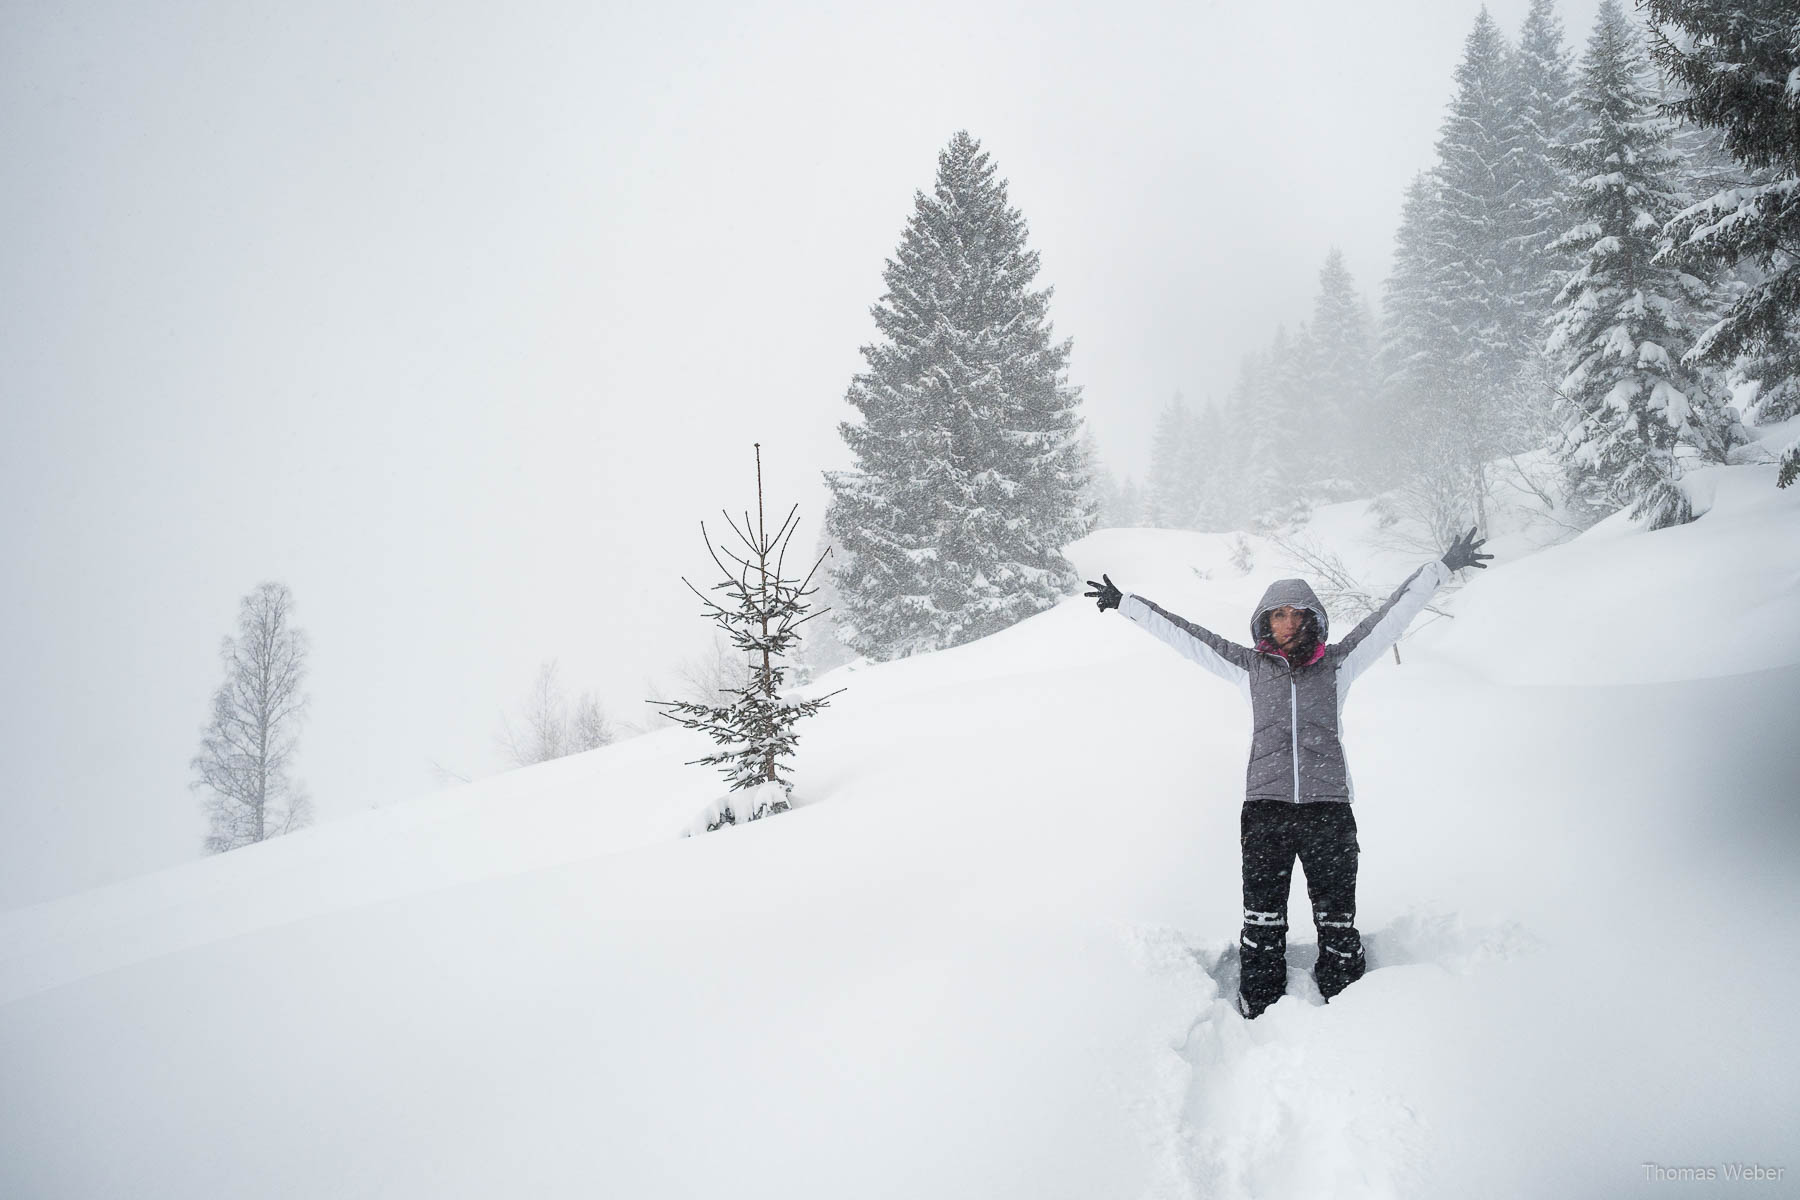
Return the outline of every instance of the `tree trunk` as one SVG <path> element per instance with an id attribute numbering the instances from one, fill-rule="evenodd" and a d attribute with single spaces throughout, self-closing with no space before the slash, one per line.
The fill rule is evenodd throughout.
<path id="1" fill-rule="evenodd" d="M 769 550 L 764 525 L 763 492 L 760 462 L 760 443 L 755 443 L 758 487 L 758 526 L 761 630 L 763 638 L 762 686 L 765 700 L 772 705 L 775 699 L 772 678 L 772 663 L 767 641 L 769 620 L 767 555 Z M 775 750 L 771 747 L 766 754 L 764 766 L 764 778 L 769 782 L 777 782 Z"/>

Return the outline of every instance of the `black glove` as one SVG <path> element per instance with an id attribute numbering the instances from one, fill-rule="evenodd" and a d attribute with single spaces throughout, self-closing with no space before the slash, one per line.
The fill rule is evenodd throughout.
<path id="1" fill-rule="evenodd" d="M 1096 590 L 1084 593 L 1085 597 L 1096 598 L 1098 610 L 1102 612 L 1110 608 L 1117 609 L 1122 601 L 1122 593 L 1111 582 L 1109 577 L 1103 574 L 1102 579 L 1105 583 L 1097 583 L 1091 580 L 1086 581 L 1089 586 Z"/>
<path id="2" fill-rule="evenodd" d="M 1479 548 L 1485 544 L 1485 538 L 1477 540 L 1473 537 L 1476 529 L 1472 528 L 1468 532 L 1455 540 L 1442 558 L 1443 563 L 1452 571 L 1470 567 L 1486 570 L 1486 560 L 1495 557 L 1490 554 L 1479 553 Z"/>

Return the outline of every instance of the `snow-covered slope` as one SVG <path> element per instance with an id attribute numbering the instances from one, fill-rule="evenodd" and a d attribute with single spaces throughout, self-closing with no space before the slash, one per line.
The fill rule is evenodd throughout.
<path id="1" fill-rule="evenodd" d="M 1252 1024 L 1229 1004 L 1239 908 L 1237 818 L 1249 721 L 1235 692 L 1081 599 L 971 646 L 894 664 L 844 669 L 816 686 L 849 689 L 803 731 L 795 813 L 687 841 L 678 832 L 717 788 L 688 733 L 665 732 L 91 893 L 0 915 L 0 1196 L 384 1196 L 1489 1196 L 1627 1194 L 1646 1187 L 1644 1165 L 1787 1164 L 1790 1188 L 1799 1040 L 1788 1012 L 1800 980 L 1800 749 L 1800 516 L 1759 467 L 1719 471 L 1711 511 L 1693 526 L 1654 533 L 1610 525 L 1531 556 L 1515 545 L 1433 622 L 1359 682 L 1346 712 L 1362 851 L 1360 917 L 1374 970 L 1327 1007 L 1310 987 L 1306 894 L 1296 870 L 1289 996 Z M 1229 538 L 1132 529 L 1095 534 L 1070 550 L 1075 563 L 1242 640 L 1251 602 L 1289 567 L 1255 538 L 1250 573 L 1232 567 Z M 1373 582 L 1396 584 L 1412 564 L 1359 543 L 1360 505 L 1321 513 L 1314 532 Z"/>

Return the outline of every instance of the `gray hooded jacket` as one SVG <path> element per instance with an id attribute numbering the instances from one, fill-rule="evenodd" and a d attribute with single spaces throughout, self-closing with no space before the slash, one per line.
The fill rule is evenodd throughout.
<path id="1" fill-rule="evenodd" d="M 1268 588 L 1251 620 L 1251 640 L 1258 644 L 1263 615 L 1283 605 L 1310 610 L 1318 616 L 1321 646 L 1310 663 L 1294 667 L 1266 641 L 1252 649 L 1232 642 L 1137 595 L 1126 595 L 1118 611 L 1209 671 L 1236 684 L 1252 705 L 1254 727 L 1247 777 L 1247 798 L 1303 803 L 1352 801 L 1353 791 L 1340 735 L 1341 713 L 1350 684 L 1392 645 L 1451 575 L 1441 560 L 1416 570 L 1382 606 L 1359 623 L 1341 643 L 1328 644 L 1328 615 L 1307 582 L 1297 579 L 1279 580 Z"/>

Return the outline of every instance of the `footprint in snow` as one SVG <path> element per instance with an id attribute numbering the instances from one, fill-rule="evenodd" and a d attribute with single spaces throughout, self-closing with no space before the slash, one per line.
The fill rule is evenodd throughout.
<path id="1" fill-rule="evenodd" d="M 1236 940 L 1199 941 L 1176 929 L 1139 929 L 1129 933 L 1141 967 L 1187 998 L 1149 1032 L 1147 1089 L 1138 1103 L 1138 1121 L 1151 1156 L 1146 1200 L 1204 1195 L 1231 1200 L 1277 1195 L 1359 1197 L 1423 1194 L 1431 1131 L 1403 1080 L 1371 1071 L 1352 1045 L 1307 1033 L 1306 1008 L 1325 1004 L 1312 979 L 1316 942 L 1291 942 L 1287 948 L 1288 993 L 1303 1005 L 1281 1005 L 1254 1023 L 1245 1021 L 1236 1010 L 1239 964 Z M 1459 976 L 1530 951 L 1538 941 L 1515 922 L 1493 928 L 1472 928 L 1455 915 L 1414 911 L 1363 933 L 1369 971 L 1428 962 Z"/>

